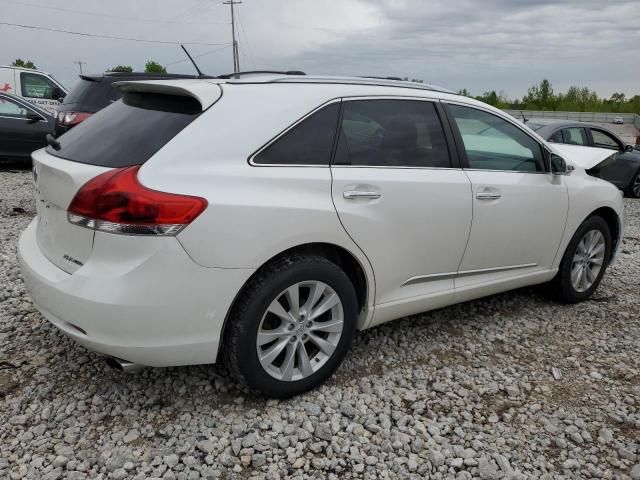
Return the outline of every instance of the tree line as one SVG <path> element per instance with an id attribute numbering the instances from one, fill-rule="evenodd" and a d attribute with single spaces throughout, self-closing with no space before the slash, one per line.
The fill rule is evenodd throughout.
<path id="1" fill-rule="evenodd" d="M 160 73 L 162 74 L 167 73 L 166 67 L 152 60 L 146 62 L 144 71 L 147 73 Z M 37 69 L 37 66 L 31 61 L 26 61 L 22 59 L 18 58 L 12 64 L 12 66 L 25 68 L 32 69 Z M 118 65 L 106 71 L 113 72 L 123 72 L 128 73 L 133 72 L 133 67 L 129 65 Z"/>
<path id="2" fill-rule="evenodd" d="M 477 96 L 472 95 L 467 89 L 458 90 L 458 93 L 484 102 L 502 109 L 591 112 L 634 113 L 640 114 L 640 94 L 629 98 L 623 93 L 613 93 L 610 98 L 599 97 L 596 92 L 586 87 L 572 86 L 564 93 L 555 93 L 552 85 L 549 80 L 543 79 L 540 83 L 529 88 L 526 95 L 521 99 L 510 100 L 504 92 L 489 91 Z"/>

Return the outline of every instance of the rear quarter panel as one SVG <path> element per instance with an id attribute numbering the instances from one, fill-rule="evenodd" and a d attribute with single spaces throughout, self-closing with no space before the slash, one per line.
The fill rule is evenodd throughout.
<path id="1" fill-rule="evenodd" d="M 210 206 L 177 237 L 193 260 L 202 266 L 224 268 L 257 268 L 284 250 L 308 243 L 329 243 L 345 248 L 357 258 L 369 280 L 370 304 L 373 304 L 373 273 L 366 257 L 345 232 L 338 218 L 331 196 L 331 174 L 329 166 L 251 166 L 247 159 L 258 149 L 291 124 L 330 99 L 331 95 L 321 89 L 304 89 L 305 95 L 296 95 L 296 90 L 287 85 L 269 86 L 267 99 L 264 86 L 244 85 L 240 87 L 229 86 L 217 103 L 172 140 L 141 168 L 138 179 L 145 185 L 162 191 L 196 195 L 206 198 Z M 234 89 L 240 89 L 236 95 Z"/>

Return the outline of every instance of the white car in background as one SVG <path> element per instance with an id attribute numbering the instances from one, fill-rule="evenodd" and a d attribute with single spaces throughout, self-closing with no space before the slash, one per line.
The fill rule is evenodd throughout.
<path id="1" fill-rule="evenodd" d="M 19 239 L 19 252 L 25 284 L 43 315 L 78 343 L 109 356 L 111 363 L 126 371 L 143 366 L 173 366 L 224 361 L 239 381 L 270 396 L 285 397 L 309 390 L 331 375 L 345 356 L 355 333 L 394 319 L 528 285 L 551 282 L 556 296 L 567 303 L 585 300 L 594 292 L 621 242 L 623 227 L 623 202 L 620 192 L 611 184 L 587 173 L 612 157 L 612 151 L 548 143 L 513 118 L 485 104 L 429 85 L 359 78 L 276 75 L 240 75 L 233 79 L 129 82 L 120 85 L 124 97 L 33 155 L 37 216 Z"/>
<path id="2" fill-rule="evenodd" d="M 8 66 L 0 66 L 0 92 L 16 95 L 54 115 L 56 108 L 60 102 L 68 93 L 67 89 L 50 74 L 45 72 L 27 68 Z"/>
<path id="3" fill-rule="evenodd" d="M 618 117 L 614 117 L 613 122 L 611 123 L 616 124 L 620 124 L 620 125 L 624 124 L 624 118 L 620 116 L 616 116 Z"/>

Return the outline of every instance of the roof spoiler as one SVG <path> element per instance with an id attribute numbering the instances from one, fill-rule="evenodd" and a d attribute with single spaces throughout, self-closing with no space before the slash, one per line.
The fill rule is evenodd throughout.
<path id="1" fill-rule="evenodd" d="M 148 81 L 131 81 L 115 82 L 113 86 L 123 93 L 135 92 L 138 93 L 151 93 L 189 97 L 196 99 L 201 105 L 203 111 L 210 107 L 221 97 L 222 93 L 221 88 L 216 83 L 203 80 L 184 81 L 150 80 Z"/>

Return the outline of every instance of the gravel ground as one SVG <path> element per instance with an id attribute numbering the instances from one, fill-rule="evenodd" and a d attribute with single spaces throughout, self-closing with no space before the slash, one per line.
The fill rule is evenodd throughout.
<path id="1" fill-rule="evenodd" d="M 292 478 L 603 478 L 640 479 L 640 200 L 627 200 L 627 229 L 621 256 L 591 300 L 576 306 L 563 306 L 547 300 L 537 289 L 525 289 L 413 317 L 359 334 L 345 364 L 329 382 L 315 391 L 285 402 L 248 396 L 231 381 L 223 367 L 211 366 L 146 370 L 135 376 L 109 370 L 100 357 L 73 343 L 48 324 L 34 308 L 21 282 L 16 255 L 17 238 L 35 213 L 30 191 L 30 172 L 3 171 L 0 178 L 0 478 L 63 479 L 99 478 L 103 479 Z"/>

